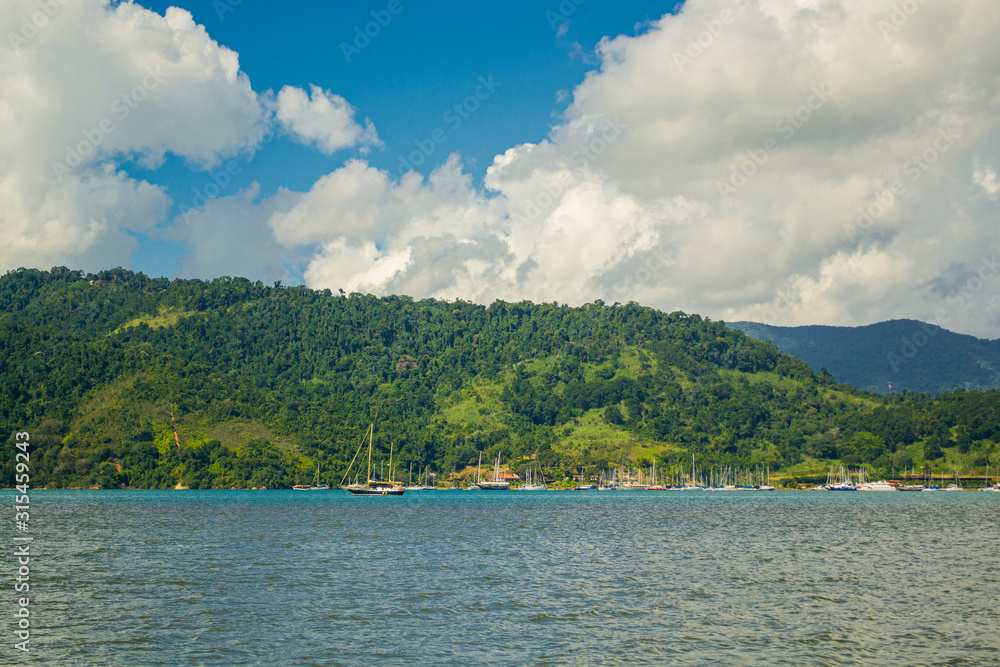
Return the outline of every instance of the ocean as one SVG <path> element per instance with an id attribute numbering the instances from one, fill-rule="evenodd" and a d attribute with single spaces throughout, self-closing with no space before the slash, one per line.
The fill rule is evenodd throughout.
<path id="1" fill-rule="evenodd" d="M 1000 493 L 658 492 L 411 492 L 402 497 L 354 497 L 343 491 L 31 491 L 30 531 L 18 534 L 13 525 L 14 492 L 0 492 L 7 511 L 0 530 L 0 571 L 6 582 L 0 605 L 3 664 L 86 665 L 478 665 L 1000 665 Z M 31 535 L 30 655 L 17 652 L 14 536 Z"/>

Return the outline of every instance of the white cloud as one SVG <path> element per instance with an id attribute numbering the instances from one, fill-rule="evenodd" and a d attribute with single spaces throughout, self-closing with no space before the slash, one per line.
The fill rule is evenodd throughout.
<path id="1" fill-rule="evenodd" d="M 305 276 L 308 284 L 350 291 L 415 294 L 443 298 L 489 298 L 496 280 L 506 247 L 499 239 L 505 219 L 500 201 L 489 201 L 476 192 L 469 177 L 463 174 L 454 155 L 425 180 L 413 171 L 394 183 L 387 174 L 356 159 L 318 181 L 288 213 L 277 212 L 269 220 L 277 239 L 286 245 L 320 244 L 322 249 L 309 263 Z"/>
<path id="2" fill-rule="evenodd" d="M 179 274 L 191 278 L 212 279 L 223 275 L 250 277 L 270 283 L 276 280 L 289 281 L 291 276 L 308 257 L 279 245 L 267 222 L 276 211 L 286 211 L 295 204 L 295 199 L 285 190 L 263 201 L 258 201 L 259 187 L 256 183 L 234 195 L 210 200 L 201 208 L 193 209 L 178 216 L 162 234 L 165 239 L 183 242 L 188 252 L 180 258 Z"/>
<path id="3" fill-rule="evenodd" d="M 991 200 L 997 200 L 1000 195 L 1000 183 L 998 180 L 996 171 L 989 167 L 981 168 L 977 163 L 973 173 L 973 182 L 981 187 L 984 194 Z"/>
<path id="4" fill-rule="evenodd" d="M 374 126 L 368 121 L 363 128 L 354 121 L 355 109 L 343 98 L 313 85 L 310 94 L 299 88 L 286 86 L 281 89 L 276 100 L 276 117 L 278 122 L 305 143 L 315 143 L 323 153 L 328 155 L 338 150 L 359 144 L 380 145 Z"/>
<path id="5" fill-rule="evenodd" d="M 382 292 L 413 287 L 413 297 L 458 292 L 465 298 L 558 300 L 567 302 L 635 300 L 668 310 L 678 308 L 727 319 L 768 319 L 777 324 L 862 323 L 897 317 L 921 317 L 961 331 L 998 335 L 1000 317 L 958 303 L 955 293 L 978 269 L 982 253 L 1000 249 L 995 207 L 976 197 L 995 183 L 985 169 L 970 174 L 972 160 L 995 156 L 1000 122 L 1000 15 L 988 0 L 921 5 L 916 13 L 897 15 L 894 0 L 747 0 L 688 0 L 679 16 L 666 15 L 642 35 L 604 40 L 597 49 L 602 63 L 575 91 L 567 114 L 545 142 L 515 146 L 496 158 L 485 179 L 489 197 L 470 188 L 447 189 L 407 177 L 397 184 L 360 162 L 326 176 L 298 203 L 296 217 L 271 220 L 285 243 L 323 242 L 306 277 L 314 286 L 338 288 L 342 282 Z M 435 275 L 426 285 L 413 278 L 420 269 Z M 446 253 L 417 255 L 428 246 L 451 249 Z M 421 208 L 432 200 L 434 215 Z M 448 181 L 461 180 L 452 168 Z"/>
<path id="6" fill-rule="evenodd" d="M 244 273 L 256 278 L 302 261 L 310 286 L 488 301 L 496 298 L 567 302 L 635 300 L 667 310 L 678 308 L 719 318 L 767 320 L 779 324 L 856 324 L 896 317 L 916 317 L 979 335 L 1000 335 L 1000 313 L 987 308 L 1000 276 L 985 278 L 999 244 L 996 174 L 993 165 L 1000 146 L 1000 16 L 991 0 L 922 3 L 907 15 L 894 0 L 689 0 L 679 15 L 666 15 L 640 36 L 606 39 L 596 48 L 600 64 L 576 89 L 564 117 L 545 141 L 512 147 L 494 159 L 480 190 L 454 158 L 425 178 L 412 172 L 399 179 L 353 159 L 300 193 L 285 191 L 260 202 L 254 189 L 207 205 L 198 224 L 178 220 L 169 232 L 192 248 L 183 270 L 201 275 Z M 372 126 L 359 124 L 347 101 L 315 86 L 257 95 L 238 66 L 237 54 L 218 45 L 182 10 L 172 8 L 162 17 L 128 3 L 70 2 L 42 30 L 0 57 L 0 232 L 12 239 L 0 252 L 0 268 L 85 261 L 94 266 L 119 264 L 135 243 L 128 232 L 152 229 L 170 205 L 163 191 L 120 173 L 120 160 L 133 156 L 154 167 L 170 152 L 205 167 L 235 153 L 250 153 L 275 125 L 328 154 L 347 146 L 380 145 Z M 16 30 L 37 5 L 29 0 L 1 0 L 0 35 Z M 242 233 L 255 244 L 252 255 L 217 254 Z M 95 148 L 60 177 L 52 163 L 67 163 L 91 136 Z"/>
<path id="7" fill-rule="evenodd" d="M 273 94 L 258 95 L 239 66 L 238 54 L 216 43 L 186 10 L 170 7 L 162 16 L 129 2 L 111 3 L 101 0 L 43 3 L 30 0 L 0 0 L 0 125 L 0 237 L 0 270 L 26 266 L 46 268 L 60 263 L 90 270 L 126 264 L 138 245 L 131 232 L 150 232 L 169 212 L 171 201 L 163 189 L 127 176 L 120 166 L 131 158 L 148 168 L 158 168 L 168 153 L 184 158 L 195 169 L 215 168 L 224 157 L 252 154 L 276 123 Z M 319 143 L 324 150 L 357 142 L 377 143 L 373 126 L 359 127 L 351 121 L 352 108 L 341 98 L 314 88 L 312 99 L 296 106 L 297 90 L 286 88 L 279 95 L 278 111 L 294 133 Z M 191 234 L 192 255 L 182 263 L 199 274 L 212 238 L 223 236 L 234 222 L 224 217 L 225 207 L 216 206 L 218 230 L 215 236 L 203 227 L 185 227 Z M 249 273 L 272 273 L 274 260 L 267 258 L 261 266 Z M 265 219 L 273 210 L 257 214 Z"/>
<path id="8" fill-rule="evenodd" d="M 0 252 L 0 268 L 65 264 L 91 269 L 126 263 L 137 242 L 128 232 L 148 230 L 167 215 L 170 200 L 161 189 L 129 177 L 116 166 L 121 160 L 133 157 L 154 168 L 169 151 L 202 166 L 214 165 L 218 158 L 257 145 L 265 129 L 264 109 L 239 68 L 236 54 L 216 44 L 186 11 L 171 7 L 163 17 L 127 2 L 111 6 L 97 0 L 62 3 L 58 12 L 33 31 L 25 28 L 42 6 L 29 0 L 2 0 L 0 32 L 7 40 L 0 58 L 0 120 L 5 128 L 0 138 L 0 231 L 6 239 Z"/>

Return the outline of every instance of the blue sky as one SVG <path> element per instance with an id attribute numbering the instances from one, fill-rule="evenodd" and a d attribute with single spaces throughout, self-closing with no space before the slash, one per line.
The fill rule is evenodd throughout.
<path id="1" fill-rule="evenodd" d="M 389 1 L 333 2 L 298 2 L 291 6 L 231 0 L 215 2 L 140 2 L 143 6 L 162 14 L 170 6 L 184 7 L 221 44 L 239 53 L 240 65 L 257 90 L 316 85 L 341 95 L 373 122 L 384 145 L 369 156 L 370 164 L 398 175 L 404 163 L 427 175 L 453 152 L 460 154 L 468 172 L 479 180 L 496 155 L 517 144 L 544 140 L 567 106 L 572 91 L 598 63 L 593 49 L 604 37 L 639 34 L 678 3 L 633 0 L 611 3 L 594 0 L 538 3 L 525 0 L 501 3 L 399 0 L 399 14 L 388 12 Z M 351 149 L 327 156 L 278 135 L 251 159 L 241 161 L 240 173 L 232 180 L 232 191 L 258 181 L 264 198 L 280 187 L 305 191 L 321 176 L 340 165 Z M 151 171 L 130 164 L 130 173 L 167 188 L 173 200 L 175 214 L 205 186 L 204 172 L 190 168 L 183 159 L 169 158 L 166 165 Z M 133 266 L 152 275 L 174 275 L 182 246 L 145 234 Z M 483 100 L 457 112 L 453 109 L 475 94 L 481 77 L 499 85 Z M 378 19 L 387 22 L 367 42 L 356 34 Z"/>
<path id="2" fill-rule="evenodd" d="M 467 3 L 410 0 L 288 4 L 219 0 L 177 5 L 96 0 L 0 2 L 0 270 L 64 266 L 91 271 L 122 265 L 152 275 L 209 279 L 225 275 L 350 291 L 476 301 L 637 302 L 660 309 L 778 325 L 855 325 L 907 317 L 986 337 L 1000 337 L 1000 39 L 995 0 L 907 4 L 892 0 L 688 0 L 683 4 L 640 0 Z"/>

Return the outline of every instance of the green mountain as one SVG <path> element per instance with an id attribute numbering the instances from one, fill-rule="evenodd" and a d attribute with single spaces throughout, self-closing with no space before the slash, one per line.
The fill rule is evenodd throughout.
<path id="1" fill-rule="evenodd" d="M 1000 393 L 881 396 L 841 385 L 767 344 L 695 315 L 662 312 L 637 305 L 496 303 L 490 305 L 315 291 L 225 277 L 210 281 L 153 279 L 121 269 L 90 275 L 57 267 L 49 272 L 21 269 L 0 278 L 0 426 L 8 433 L 0 466 L 4 486 L 14 481 L 14 431 L 31 433 L 31 480 L 36 487 L 168 488 L 180 484 L 196 488 L 282 487 L 311 480 L 318 465 L 326 483 L 339 484 L 370 422 L 376 424 L 376 448 L 383 462 L 392 450 L 396 471 L 431 469 L 441 479 L 499 454 L 517 472 L 532 460 L 552 478 L 595 473 L 609 464 L 676 466 L 696 456 L 699 464 L 769 468 L 789 478 L 824 475 L 829 460 L 873 464 L 883 473 L 923 464 L 940 471 L 971 471 L 998 460 Z"/>
<path id="2" fill-rule="evenodd" d="M 824 367 L 839 381 L 867 390 L 883 393 L 904 391 L 937 393 L 959 389 L 979 390 L 1000 389 L 1000 340 L 986 340 L 954 333 L 934 325 L 912 320 L 894 320 L 860 327 L 805 326 L 797 327 L 780 327 L 748 322 L 736 322 L 728 325 L 758 340 L 769 341 L 784 353 L 800 358 L 817 372 Z"/>

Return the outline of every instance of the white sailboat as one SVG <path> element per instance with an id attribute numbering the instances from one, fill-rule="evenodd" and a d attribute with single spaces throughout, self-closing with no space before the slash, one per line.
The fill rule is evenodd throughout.
<path id="1" fill-rule="evenodd" d="M 829 491 L 857 491 L 857 487 L 853 481 L 850 472 L 843 467 L 845 466 L 840 466 L 839 473 L 836 477 L 838 481 L 834 482 L 832 480 L 834 476 L 833 467 L 828 477 L 828 482 L 825 488 Z"/>
<path id="2" fill-rule="evenodd" d="M 481 465 L 482 453 L 480 450 L 479 457 L 479 461 L 477 467 L 477 479 L 475 483 L 469 486 L 469 490 L 481 490 Z"/>
<path id="3" fill-rule="evenodd" d="M 990 482 L 990 467 L 987 463 L 987 468 L 985 486 L 979 491 L 990 492 L 1000 492 L 1000 479 L 998 482 L 991 485 Z M 1000 466 L 998 466 L 997 472 L 1000 473 Z"/>
<path id="4" fill-rule="evenodd" d="M 955 481 L 942 490 L 950 492 L 965 490 L 961 486 L 960 482 L 957 467 L 955 469 Z"/>
<path id="5" fill-rule="evenodd" d="M 423 474 L 419 475 L 418 476 L 417 484 L 410 484 L 409 481 L 405 489 L 407 491 L 415 491 L 436 490 L 436 486 L 430 486 L 425 483 L 428 471 L 426 468 Z M 410 477 L 410 481 L 412 481 L 412 464 L 411 462 Z"/>
<path id="6" fill-rule="evenodd" d="M 510 482 L 501 478 L 500 467 L 500 454 L 499 452 L 495 463 L 493 479 L 485 481 L 481 480 L 477 483 L 481 490 L 489 490 L 493 491 L 510 489 Z"/>
<path id="7" fill-rule="evenodd" d="M 548 489 L 544 484 L 538 482 L 537 473 L 533 473 L 529 463 L 525 473 L 525 483 L 518 487 L 518 490 L 525 491 L 543 491 Z"/>

